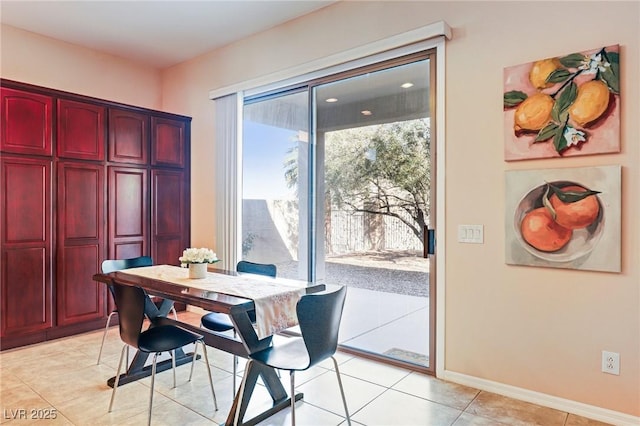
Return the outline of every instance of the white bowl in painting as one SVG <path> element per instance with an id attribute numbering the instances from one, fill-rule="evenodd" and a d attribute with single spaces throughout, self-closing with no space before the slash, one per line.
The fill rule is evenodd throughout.
<path id="1" fill-rule="evenodd" d="M 603 205 L 599 197 L 595 195 L 599 205 L 599 212 L 597 218 L 588 227 L 574 230 L 570 240 L 565 246 L 558 250 L 553 252 L 547 252 L 538 250 L 525 241 L 521 234 L 521 223 L 525 215 L 529 212 L 533 210 L 544 206 L 542 200 L 548 184 L 545 183 L 534 188 L 525 195 L 516 206 L 514 217 L 515 236 L 524 249 L 537 258 L 552 262 L 571 262 L 589 254 L 597 244 L 602 235 L 604 226 L 604 210 Z M 555 186 L 560 188 L 575 185 L 585 188 L 585 185 L 579 183 L 568 181 L 556 181 L 550 183 Z"/>

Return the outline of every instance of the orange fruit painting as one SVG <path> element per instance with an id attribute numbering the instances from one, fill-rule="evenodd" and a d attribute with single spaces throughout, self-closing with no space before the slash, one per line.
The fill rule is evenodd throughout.
<path id="1" fill-rule="evenodd" d="M 595 195 L 590 195 L 580 200 L 570 203 L 561 201 L 558 196 L 555 194 L 550 197 L 550 202 L 556 214 L 555 221 L 560 225 L 569 229 L 577 229 L 584 228 L 592 224 L 598 216 L 600 209 L 599 203 Z M 573 185 L 562 188 L 563 191 L 572 191 L 578 193 L 582 193 L 588 190 L 581 186 Z"/>
<path id="2" fill-rule="evenodd" d="M 505 172 L 505 260 L 507 264 L 528 266 L 621 272 L 621 228 L 622 166 L 568 167 L 551 169 L 509 170 Z"/>
<path id="3" fill-rule="evenodd" d="M 541 197 L 535 205 L 542 204 L 542 207 L 538 207 L 526 212 L 520 224 L 520 232 L 524 241 L 536 249 L 545 252 L 555 252 L 565 247 L 572 238 L 573 230 L 585 228 L 593 223 L 598 218 L 600 210 L 600 203 L 597 198 L 598 191 L 591 190 L 581 185 L 570 184 L 546 183 Z"/>
<path id="4" fill-rule="evenodd" d="M 570 241 L 573 231 L 558 224 L 552 217 L 550 212 L 545 207 L 541 207 L 527 213 L 523 219 L 521 225 L 521 231 L 523 239 L 529 244 L 535 248 L 544 252 L 554 252 L 564 247 Z"/>

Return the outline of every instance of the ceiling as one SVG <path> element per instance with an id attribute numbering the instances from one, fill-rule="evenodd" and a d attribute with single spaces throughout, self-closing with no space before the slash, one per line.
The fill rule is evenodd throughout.
<path id="1" fill-rule="evenodd" d="M 2 0 L 0 4 L 0 21 L 4 24 L 162 69 L 193 58 L 204 53 L 265 30 L 332 4 L 338 0 L 287 0 L 283 1 L 265 0 L 153 1 L 142 0 L 132 1 L 102 1 L 82 0 L 68 1 L 50 0 L 46 1 Z"/>

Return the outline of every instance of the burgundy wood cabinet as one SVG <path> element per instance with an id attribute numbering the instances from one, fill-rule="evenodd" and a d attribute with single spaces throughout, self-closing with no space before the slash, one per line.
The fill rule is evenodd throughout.
<path id="1" fill-rule="evenodd" d="M 58 99 L 57 106 L 57 156 L 61 158 L 69 158 L 102 161 L 104 157 L 104 143 L 106 130 L 105 123 L 106 107 L 86 102 L 80 102 L 62 99 Z"/>
<path id="2" fill-rule="evenodd" d="M 1 161 L 1 195 L 0 213 L 2 226 L 0 232 L 1 246 L 0 278 L 2 283 L 1 290 L 0 334 L 3 341 L 6 336 L 21 336 L 31 334 L 37 337 L 43 335 L 44 331 L 53 326 L 52 307 L 52 187 L 52 161 L 48 159 L 35 159 L 3 155 Z"/>
<path id="3" fill-rule="evenodd" d="M 148 164 L 149 126 L 150 115 L 115 108 L 109 109 L 109 142 L 108 153 L 109 161 L 130 164 L 139 164 L 144 165 Z"/>
<path id="4" fill-rule="evenodd" d="M 113 254 L 112 258 L 130 258 L 144 255 L 149 252 L 149 221 L 148 170 L 143 168 L 109 166 L 109 252 Z"/>
<path id="5" fill-rule="evenodd" d="M 7 80 L 0 79 L 1 114 L 0 149 L 0 257 L 0 350 L 56 338 L 103 327 L 113 302 L 104 285 L 91 280 L 104 259 L 151 255 L 156 263 L 178 264 L 178 258 L 189 243 L 190 225 L 190 118 Z"/>
<path id="6" fill-rule="evenodd" d="M 59 162 L 57 177 L 57 241 L 56 316 L 58 325 L 66 325 L 103 318 L 105 314 L 105 293 L 99 283 L 88 282 L 87 278 L 97 271 L 104 255 L 104 165 L 79 162 Z"/>
<path id="7" fill-rule="evenodd" d="M 46 95 L 16 90 L 0 86 L 0 96 L 1 100 L 0 109 L 2 111 L 0 123 L 1 131 L 0 149 L 4 152 L 48 156 L 52 155 L 52 135 L 53 101 L 52 97 Z"/>
<path id="8" fill-rule="evenodd" d="M 185 172 L 180 170 L 171 170 L 153 169 L 152 174 L 152 221 L 152 256 L 156 263 L 167 264 L 179 264 L 175 252 L 181 253 L 188 245 L 188 240 L 184 237 L 188 236 L 189 228 L 187 212 L 188 206 L 174 200 L 183 200 L 189 198 L 186 182 Z"/>

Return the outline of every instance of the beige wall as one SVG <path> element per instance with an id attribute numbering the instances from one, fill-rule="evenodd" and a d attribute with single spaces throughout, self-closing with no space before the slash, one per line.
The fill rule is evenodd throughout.
<path id="1" fill-rule="evenodd" d="M 640 415 L 640 175 L 639 82 L 639 3 L 585 2 L 527 3 L 523 2 L 343 2 L 167 70 L 163 74 L 164 107 L 193 117 L 192 179 L 193 193 L 207 196 L 192 199 L 192 244 L 214 245 L 213 164 L 214 141 L 213 129 L 214 107 L 207 97 L 208 91 L 290 67 L 441 20 L 452 26 L 454 37 L 446 46 L 446 348 L 445 370 L 637 416 Z M 622 59 L 622 154 L 504 163 L 503 156 L 502 68 L 544 58 L 619 43 Z M 511 170 L 618 164 L 623 166 L 623 272 L 618 274 L 510 266 L 504 263 L 504 171 Z M 457 224 L 484 224 L 486 242 L 482 245 L 456 243 Z M 601 350 L 620 352 L 622 373 L 617 377 L 600 372 Z"/>
<path id="2" fill-rule="evenodd" d="M 452 26 L 454 37 L 446 46 L 446 269 L 446 353 L 444 363 L 447 371 L 640 417 L 640 119 L 640 29 L 640 4 L 629 2 L 343 2 L 162 72 L 3 25 L 1 77 L 141 106 L 192 116 L 192 245 L 213 246 L 215 206 L 214 180 L 214 105 L 208 98 L 208 91 L 287 68 L 441 20 Z M 502 68 L 541 58 L 620 43 L 622 60 L 622 150 L 620 154 L 507 163 L 503 162 L 502 107 Z M 618 274 L 510 266 L 504 264 L 504 170 L 587 166 L 592 165 L 623 165 L 623 204 L 622 273 Z M 458 244 L 456 238 L 457 224 L 484 224 L 484 245 Z M 600 373 L 601 349 L 621 353 L 621 376 Z"/>
<path id="3" fill-rule="evenodd" d="M 160 71 L 150 67 L 136 64 L 120 58 L 42 36 L 6 25 L 2 25 L 0 35 L 0 76 L 3 78 L 70 92 L 152 109 L 160 109 L 162 104 Z"/>

